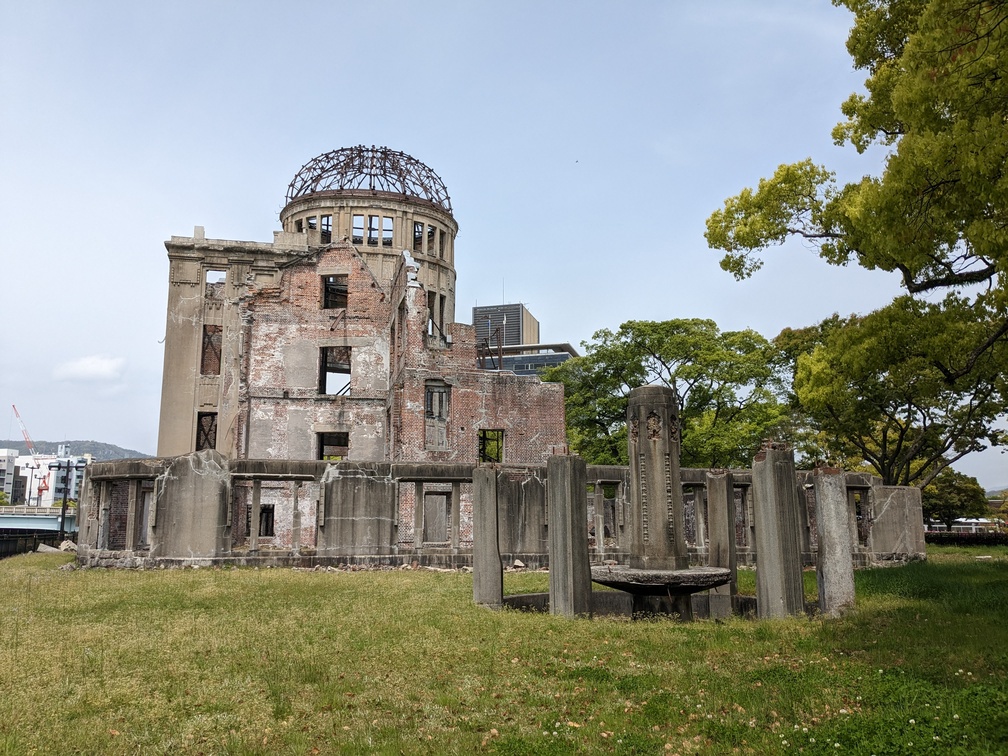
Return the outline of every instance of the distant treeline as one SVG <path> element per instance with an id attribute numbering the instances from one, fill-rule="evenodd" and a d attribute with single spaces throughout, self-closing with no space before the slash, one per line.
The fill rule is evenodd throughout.
<path id="1" fill-rule="evenodd" d="M 69 454 L 75 456 L 82 456 L 90 453 L 95 460 L 104 461 L 122 459 L 150 457 L 150 455 L 134 450 L 123 448 L 113 444 L 87 440 L 76 440 L 61 442 L 33 441 L 36 453 L 40 454 L 53 455 L 57 454 L 60 445 L 65 444 L 69 446 Z M 22 454 L 28 454 L 27 446 L 24 441 L 6 440 L 0 440 L 0 448 L 16 449 Z"/>

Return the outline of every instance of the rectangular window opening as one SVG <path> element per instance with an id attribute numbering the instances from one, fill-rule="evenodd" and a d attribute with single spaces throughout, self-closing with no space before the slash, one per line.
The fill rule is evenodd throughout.
<path id="1" fill-rule="evenodd" d="M 422 252 L 423 236 L 423 230 L 424 224 L 420 222 L 414 222 L 413 237 L 413 251 L 418 253 Z"/>
<path id="2" fill-rule="evenodd" d="M 425 416 L 430 419 L 446 421 L 449 415 L 450 393 L 450 387 L 446 384 L 440 381 L 429 381 L 426 383 Z"/>
<path id="3" fill-rule="evenodd" d="M 480 429 L 478 432 L 478 453 L 480 462 L 499 463 L 503 463 L 504 443 L 504 429 Z"/>
<path id="4" fill-rule="evenodd" d="M 201 358 L 201 375 L 220 375 L 221 369 L 222 339 L 222 325 L 204 325 Z"/>
<path id="5" fill-rule="evenodd" d="M 258 535 L 261 537 L 274 537 L 274 517 L 275 511 L 273 505 L 261 505 L 259 515 Z"/>
<path id="6" fill-rule="evenodd" d="M 318 433 L 318 459 L 325 461 L 340 461 L 348 458 L 349 446 L 349 433 L 345 432 Z"/>
<path id="7" fill-rule="evenodd" d="M 196 438 L 195 451 L 216 448 L 217 421 L 218 416 L 216 412 L 210 412 L 208 413 L 198 413 L 197 417 Z"/>
<path id="8" fill-rule="evenodd" d="M 317 217 L 313 216 L 308 218 L 307 219 L 307 228 L 310 230 L 317 230 Z"/>
<path id="9" fill-rule="evenodd" d="M 393 245 L 393 217 L 383 217 L 382 238 L 382 246 L 389 247 Z"/>
<path id="10" fill-rule="evenodd" d="M 439 255 L 440 259 L 445 259 L 445 253 L 446 239 L 447 233 L 442 230 L 439 233 Z"/>
<path id="11" fill-rule="evenodd" d="M 348 275 L 330 275 L 322 277 L 323 297 L 323 309 L 345 309 L 348 304 Z"/>
<path id="12" fill-rule="evenodd" d="M 363 244 L 364 236 L 364 215 L 353 215 L 352 220 L 352 244 Z"/>
<path id="13" fill-rule="evenodd" d="M 332 215 L 321 215 L 321 244 L 330 244 L 332 241 Z"/>
<path id="14" fill-rule="evenodd" d="M 349 395 L 350 391 L 351 365 L 351 347 L 323 347 L 320 351 L 320 378 L 319 393 L 327 395 L 342 396 Z"/>
<path id="15" fill-rule="evenodd" d="M 428 225 L 427 230 L 427 254 L 434 257 L 436 254 L 436 249 L 435 242 L 437 229 L 433 226 Z"/>
<path id="16" fill-rule="evenodd" d="M 226 271 L 220 270 L 207 269 L 205 272 L 205 297 L 211 299 L 222 299 L 224 295 L 224 289 L 226 282 Z"/>
<path id="17" fill-rule="evenodd" d="M 428 294 L 428 315 L 429 317 L 427 330 L 429 335 L 434 335 L 435 318 L 437 298 L 437 293 L 429 291 Z"/>
<path id="18" fill-rule="evenodd" d="M 367 244 L 370 246 L 378 246 L 379 240 L 379 216 L 369 215 L 368 218 L 368 237 Z"/>
<path id="19" fill-rule="evenodd" d="M 295 231 L 298 233 L 303 233 L 304 229 L 303 221 L 300 218 L 295 221 Z"/>

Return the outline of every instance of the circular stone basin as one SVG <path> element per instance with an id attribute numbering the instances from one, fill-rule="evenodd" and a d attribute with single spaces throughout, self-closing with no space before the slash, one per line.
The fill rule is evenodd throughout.
<path id="1" fill-rule="evenodd" d="M 591 566 L 591 581 L 636 595 L 685 595 L 727 584 L 731 578 L 730 568 L 700 567 L 677 570 L 644 569 L 615 565 Z"/>

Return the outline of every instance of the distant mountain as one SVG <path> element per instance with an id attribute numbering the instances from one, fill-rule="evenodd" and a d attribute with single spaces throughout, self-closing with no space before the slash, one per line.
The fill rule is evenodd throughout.
<path id="1" fill-rule="evenodd" d="M 67 444 L 69 448 L 69 454 L 75 456 L 82 456 L 89 453 L 97 461 L 104 461 L 135 458 L 143 458 L 152 456 L 135 450 L 127 449 L 111 444 L 88 440 L 77 440 L 64 442 L 34 441 L 36 454 L 57 455 L 59 444 Z M 16 449 L 21 454 L 28 454 L 27 447 L 24 441 L 0 440 L 0 448 Z"/>

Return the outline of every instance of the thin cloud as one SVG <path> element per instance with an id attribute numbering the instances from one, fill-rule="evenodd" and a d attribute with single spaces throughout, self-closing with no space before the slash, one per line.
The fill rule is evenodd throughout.
<path id="1" fill-rule="evenodd" d="M 125 365 L 125 358 L 113 357 L 102 355 L 89 355 L 78 359 L 63 363 L 55 367 L 53 373 L 53 378 L 58 381 L 86 383 L 98 383 L 118 381 L 121 379 Z"/>

